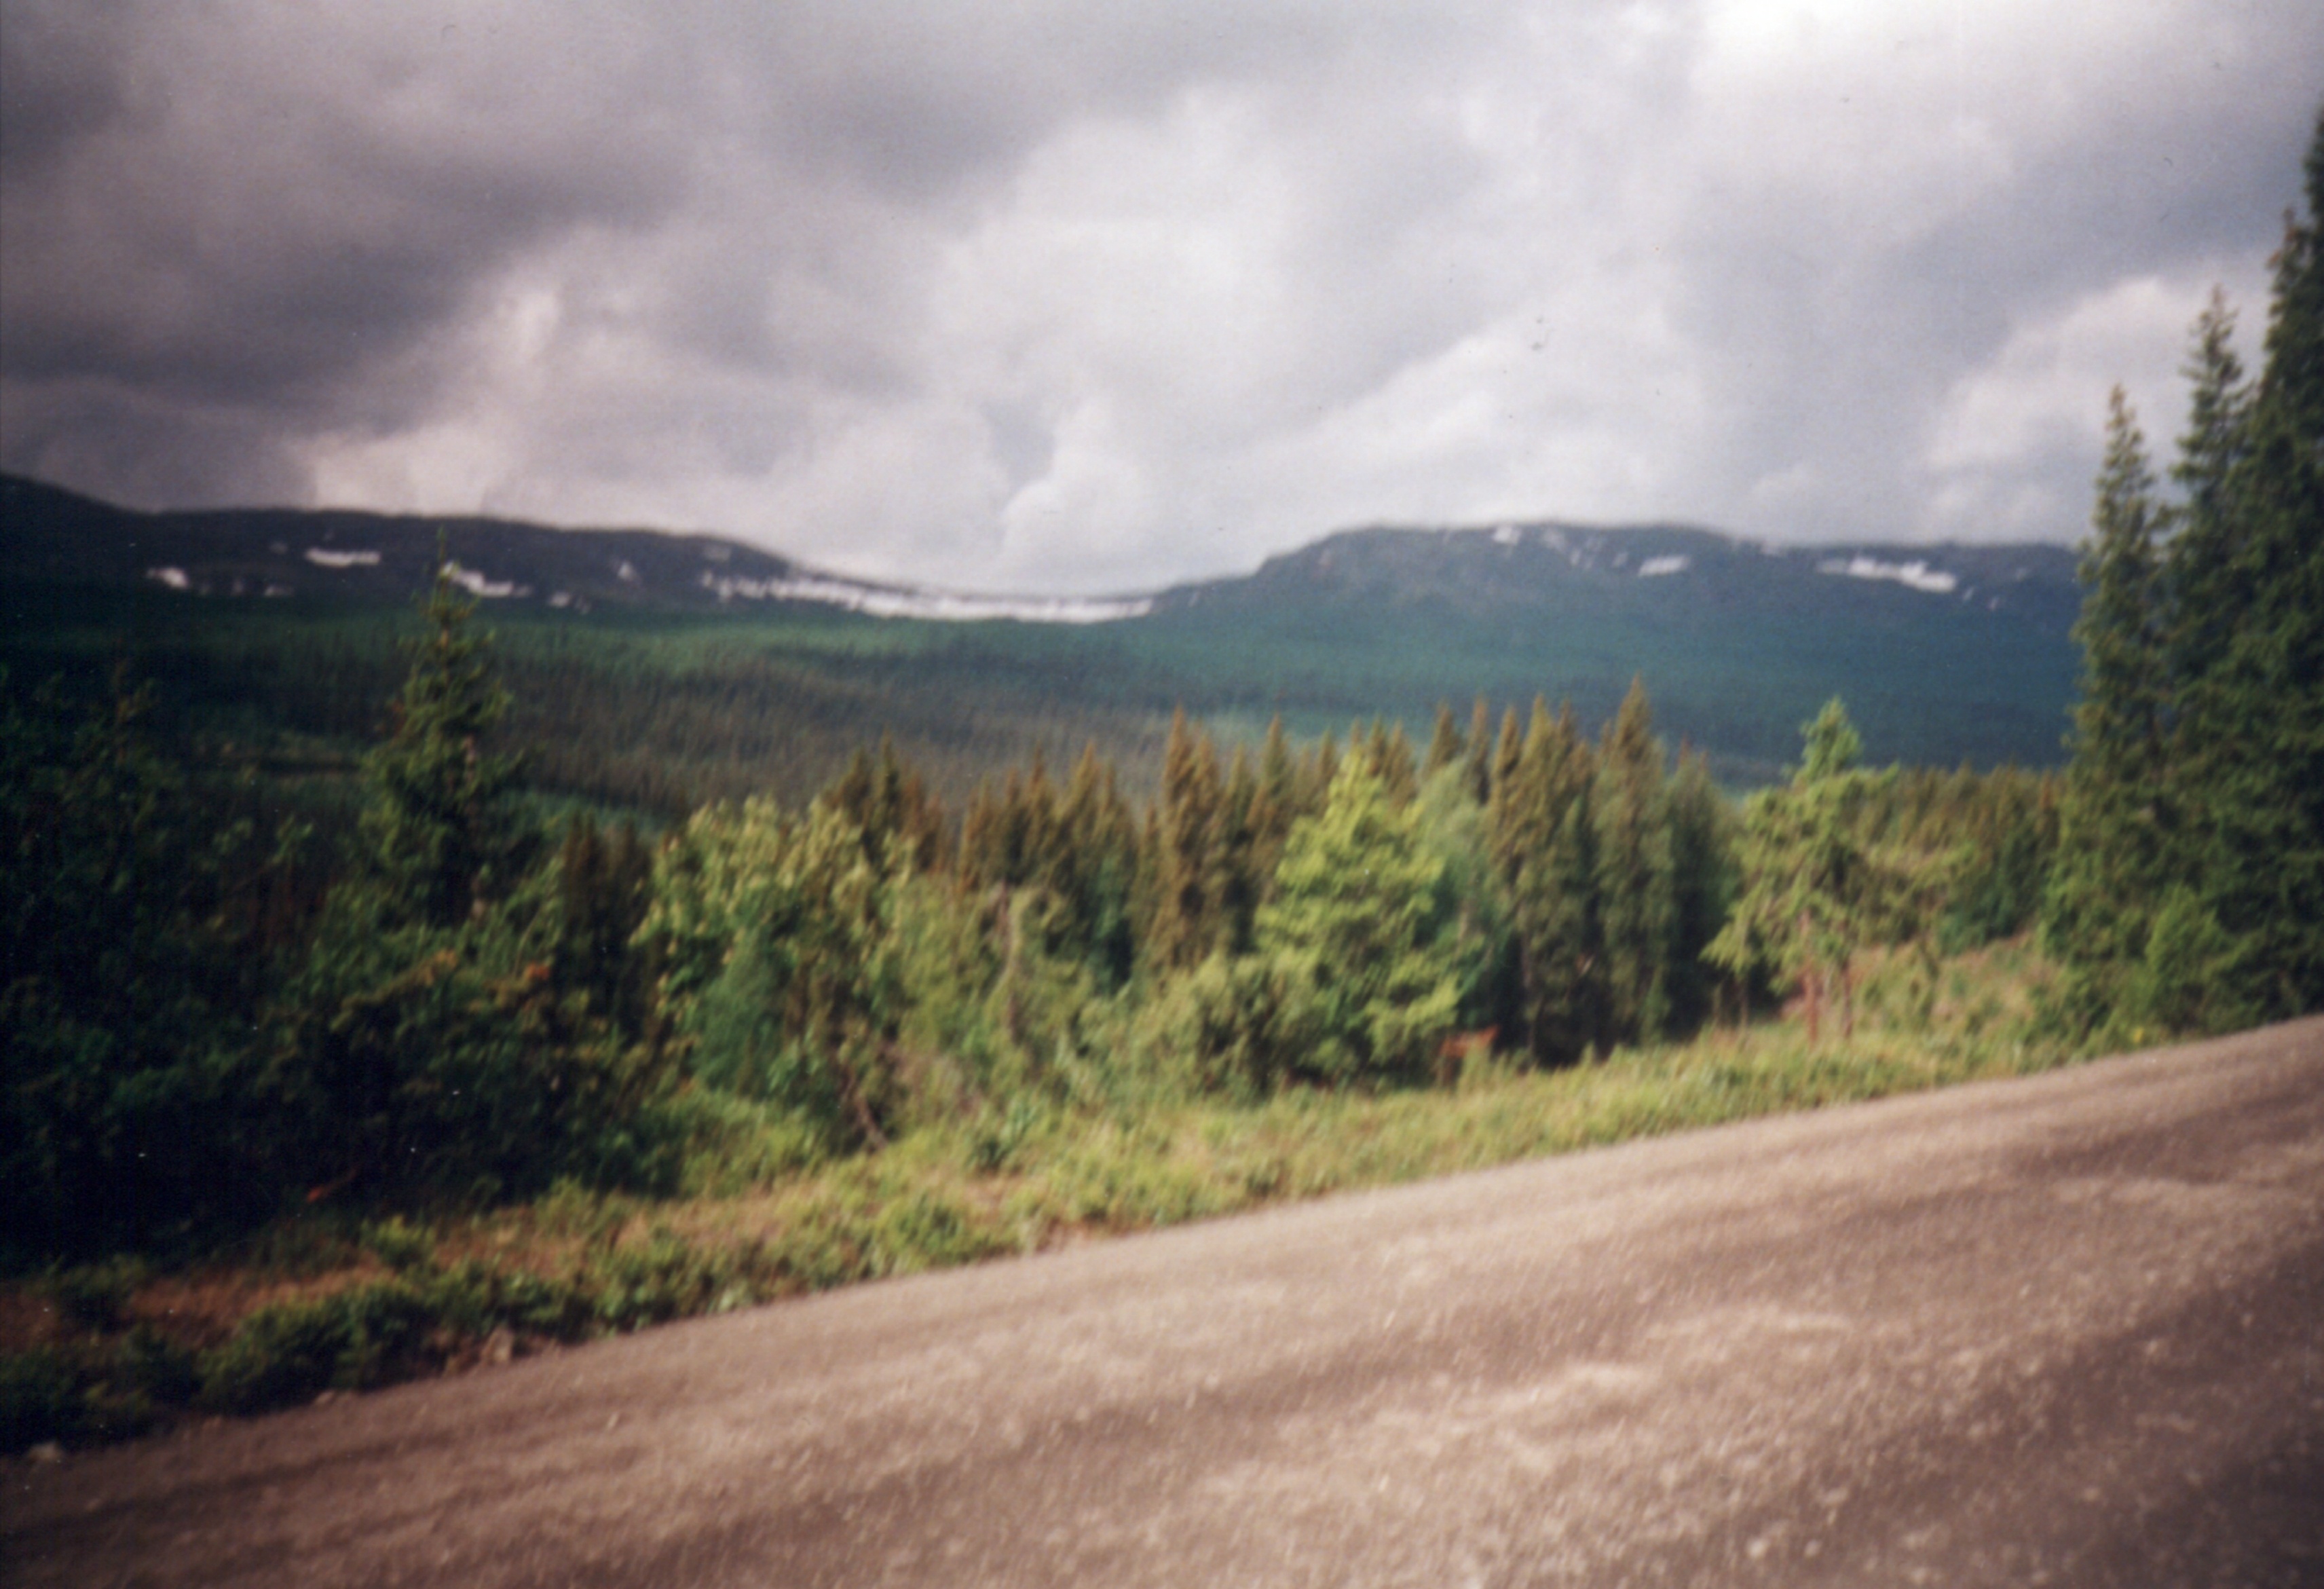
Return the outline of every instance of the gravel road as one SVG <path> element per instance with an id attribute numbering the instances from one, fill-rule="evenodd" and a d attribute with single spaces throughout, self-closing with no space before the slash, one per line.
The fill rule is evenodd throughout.
<path id="1" fill-rule="evenodd" d="M 1739 1125 L 806 1299 L 291 1413 L 0 1472 L 0 1576 L 20 1584 L 927 1585 L 2324 1584 L 2324 1020 L 2030 1078 Z"/>

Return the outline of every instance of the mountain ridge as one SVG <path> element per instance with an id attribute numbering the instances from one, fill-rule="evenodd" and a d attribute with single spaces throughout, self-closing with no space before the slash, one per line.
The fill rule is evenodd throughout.
<path id="1" fill-rule="evenodd" d="M 425 585 L 440 533 L 462 582 L 478 597 L 582 608 L 605 604 L 700 610 L 767 600 L 841 606 L 875 615 L 957 621 L 1097 622 L 1179 613 L 1225 601 L 1380 596 L 1408 602 L 1451 592 L 1455 575 L 1473 587 L 1462 594 L 1490 606 L 1536 598 L 1550 582 L 1575 577 L 1686 581 L 1741 565 L 1796 577 L 1842 575 L 1999 608 L 2077 602 L 2071 551 L 2043 543 L 1856 543 L 1785 547 L 1704 527 L 1662 522 L 1595 526 L 1553 519 L 1472 526 L 1370 525 L 1337 530 L 1238 573 L 1105 597 L 1033 596 L 861 579 L 714 533 L 599 526 L 560 526 L 487 515 L 394 514 L 348 509 L 244 508 L 149 511 L 126 508 L 22 476 L 0 475 L 0 577 L 124 587 L 145 580 L 189 594 L 264 598 L 270 595 L 408 599 Z"/>
<path id="2" fill-rule="evenodd" d="M 1334 532 L 1235 575 L 1109 601 L 975 596 L 854 580 L 721 537 L 635 530 L 563 530 L 513 521 L 285 509 L 139 513 L 18 477 L 0 476 L 0 595 L 13 621 L 0 648 L 27 679 L 125 642 L 177 672 L 189 705 L 225 692 L 244 715 L 319 730 L 371 709 L 281 694 L 320 665 L 299 648 L 362 659 L 361 698 L 384 695 L 393 663 L 391 627 L 407 621 L 443 538 L 457 578 L 493 611 L 512 667 L 581 668 L 629 714 L 620 754 L 642 766 L 696 767 L 689 788 L 733 791 L 771 777 L 792 793 L 890 727 L 961 789 L 1039 742 L 1067 756 L 1092 733 L 1140 766 L 1180 707 L 1230 740 L 1255 741 L 1277 715 L 1301 735 L 1385 716 L 1424 734 L 1437 703 L 1571 701 L 1586 728 L 1609 720 L 1634 677 L 1645 679 L 1661 733 L 1709 752 L 1721 776 L 1739 785 L 1776 778 L 1797 753 L 1799 725 L 1842 695 L 1874 760 L 2058 765 L 2080 659 L 2070 633 L 2080 605 L 2072 552 L 2051 546 L 1775 546 L 1691 525 L 1585 526 L 1553 520 L 1454 529 L 1373 525 Z M 542 751 L 583 793 L 602 784 L 576 740 Z"/>

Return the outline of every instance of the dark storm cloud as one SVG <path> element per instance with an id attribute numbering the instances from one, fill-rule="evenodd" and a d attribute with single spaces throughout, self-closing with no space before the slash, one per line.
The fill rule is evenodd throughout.
<path id="1" fill-rule="evenodd" d="M 2099 18 L 1968 0 L 1927 8 L 1818 0 L 1534 5 L 742 5 L 187 6 L 0 0 L 0 464 L 140 503 L 316 500 L 720 528 L 862 569 L 980 585 L 1114 587 L 1218 569 L 1350 520 L 1679 515 L 1788 537 L 2075 534 L 2109 381 L 2166 410 L 2184 325 L 2212 280 L 2228 279 L 2256 344 L 2263 270 L 2311 120 L 2324 18 L 2297 3 L 2126 5 Z"/>
<path id="2" fill-rule="evenodd" d="M 317 427 L 386 430 L 411 420 L 441 386 L 428 346 L 478 280 L 530 245 L 580 225 L 642 226 L 682 199 L 684 170 L 669 136 L 641 138 L 576 102 L 507 85 L 439 79 L 431 55 L 457 46 L 437 24 L 352 41 L 243 17 L 223 23 L 189 8 L 11 6 L 8 11 L 5 198 L 0 197 L 9 465 L 42 470 L 128 454 L 135 496 L 209 501 L 281 485 L 304 472 L 275 455 Z"/>

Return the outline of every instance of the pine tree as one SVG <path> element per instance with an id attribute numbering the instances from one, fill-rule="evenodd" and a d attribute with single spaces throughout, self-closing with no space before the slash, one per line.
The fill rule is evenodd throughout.
<path id="1" fill-rule="evenodd" d="M 1153 860 L 1154 888 L 1149 921 L 1143 937 L 1145 952 L 1153 963 L 1167 969 L 1182 969 L 1194 965 L 1217 946 L 1222 920 L 1218 908 L 1220 827 L 1223 792 L 1215 748 L 1208 736 L 1190 725 L 1182 709 L 1175 714 L 1166 748 L 1162 790 L 1156 806 L 1157 846 Z"/>
<path id="2" fill-rule="evenodd" d="M 1425 781 L 1441 768 L 1462 759 L 1465 752 L 1465 743 L 1449 704 L 1440 702 L 1436 710 L 1431 736 L 1422 765 L 1422 776 Z"/>
<path id="3" fill-rule="evenodd" d="M 2248 594 L 2236 589 L 2238 516 L 2230 499 L 2231 487 L 2248 445 L 2251 392 L 2233 345 L 2235 317 L 2222 291 L 2217 289 L 2195 326 L 2193 347 L 2182 372 L 2191 383 L 2189 424 L 2180 439 L 2181 456 L 2170 473 L 2184 496 L 2179 528 L 2166 552 L 2166 573 L 2170 594 L 2170 675 L 2180 682 L 2201 677 L 2216 664 L 2226 647 L 2231 614 L 2246 605 Z"/>
<path id="4" fill-rule="evenodd" d="M 1608 1039 L 1630 1042 L 1660 1037 L 1668 1027 L 1672 1007 L 1671 970 L 1676 920 L 1674 855 L 1662 746 L 1651 734 L 1651 715 L 1642 680 L 1635 679 L 1600 750 L 1593 807 L 1596 886 L 1603 954 Z"/>
<path id="5" fill-rule="evenodd" d="M 2236 525 L 2226 556 L 2228 613 L 2190 614 L 2190 627 L 2207 619 L 2227 635 L 2216 662 L 2185 683 L 2180 786 L 2193 809 L 2198 892 L 2234 948 L 2231 958 L 2256 975 L 2261 1006 L 2286 1013 L 2324 1005 L 2324 113 L 2319 115 L 2305 164 L 2307 217 L 2292 217 L 2276 259 L 2264 365 L 2249 405 L 2241 451 L 2231 458 L 2222 494 Z"/>
<path id="6" fill-rule="evenodd" d="M 1472 799 L 1480 805 L 1487 804 L 1490 798 L 1493 747 L 1492 723 L 1489 704 L 1481 695 L 1474 702 L 1467 743 L 1465 764 L 1465 780 Z"/>
<path id="7" fill-rule="evenodd" d="M 1080 956 L 1098 971 L 1105 985 L 1119 986 L 1130 974 L 1134 949 L 1133 916 L 1138 842 L 1135 819 L 1119 791 L 1114 769 L 1101 757 L 1093 742 L 1086 745 L 1067 789 L 1060 814 L 1068 867 L 1072 927 L 1080 942 Z"/>
<path id="8" fill-rule="evenodd" d="M 1219 919 L 1215 930 L 1218 945 L 1231 953 L 1246 952 L 1250 945 L 1254 919 L 1270 873 L 1261 874 L 1257 863 L 1259 844 L 1256 819 L 1260 789 L 1244 749 L 1236 747 L 1222 787 L 1209 892 Z"/>
<path id="9" fill-rule="evenodd" d="M 2043 907 L 2045 941 L 2080 978 L 2076 998 L 2089 1014 L 2110 1002 L 2113 972 L 2144 954 L 2146 925 L 2163 885 L 2169 821 L 2165 805 L 2165 716 L 2171 695 L 2163 647 L 2157 539 L 2163 522 L 2141 433 L 2119 386 L 2110 397 L 2107 445 L 2090 534 L 2082 550 L 2083 612 L 2073 631 L 2085 656 L 2081 699 L 2073 712 L 2072 758 L 2061 818 L 2061 848 Z"/>
<path id="10" fill-rule="evenodd" d="M 1670 995 L 1674 1022 L 1681 1030 L 1692 1029 L 1709 1017 L 1711 1009 L 1712 976 L 1703 956 L 1727 918 L 1735 891 L 1730 814 L 1701 753 L 1682 750 L 1669 796 L 1673 889 Z"/>
<path id="11" fill-rule="evenodd" d="M 1316 1039 L 1302 1067 L 1336 1081 L 1424 1075 L 1439 1042 L 1457 1017 L 1461 981 L 1452 939 L 1440 913 L 1438 890 L 1444 865 L 1417 840 L 1418 806 L 1394 804 L 1381 781 L 1363 759 L 1351 755 L 1332 789 L 1324 812 L 1296 825 L 1276 881 L 1275 895 L 1258 913 L 1258 947 L 1267 959 L 1293 963 L 1296 982 L 1312 993 Z"/>
<path id="12" fill-rule="evenodd" d="M 1594 759 L 1568 704 L 1554 718 L 1538 698 L 1514 767 L 1496 786 L 1492 827 L 1493 856 L 1510 896 L 1519 964 L 1521 1017 L 1530 1051 L 1539 1062 L 1563 1063 L 1582 1056 L 1602 1037 L 1603 971 L 1597 896 L 1596 832 L 1591 812 Z"/>
<path id="13" fill-rule="evenodd" d="M 559 984 L 586 992 L 596 1010 L 612 1017 L 628 1033 L 641 1032 L 648 1016 L 647 958 L 637 952 L 632 941 L 650 903 L 653 852 L 631 819 L 608 837 L 593 818 L 583 815 L 569 821 L 559 854 L 558 873 L 560 909 L 557 964 Z"/>
<path id="14" fill-rule="evenodd" d="M 1862 743 L 1837 697 L 1806 726 L 1803 762 L 1788 783 L 1755 793 L 1746 804 L 1739 855 L 1742 888 L 1732 914 L 1706 952 L 1712 962 L 1746 977 L 1771 960 L 1803 993 L 1811 1039 L 1818 1034 L 1821 1009 L 1828 999 L 1840 1003 L 1844 1034 L 1853 1030 L 1853 963 L 1863 947 L 1886 935 L 1902 916 L 1916 879 L 1895 856 L 1869 840 L 1870 818 L 1893 792 L 1897 771 L 1871 772 L 1861 767 Z"/>
<path id="15" fill-rule="evenodd" d="M 1505 708 L 1492 754 L 1487 799 L 1497 809 L 1503 799 L 1503 792 L 1513 781 L 1523 751 L 1524 734 L 1515 707 Z"/>
<path id="16" fill-rule="evenodd" d="M 1301 803 L 1300 778 L 1279 715 L 1271 719 L 1259 760 L 1257 789 L 1250 810 L 1251 850 L 1250 864 L 1256 875 L 1264 881 L 1272 878 L 1293 822 L 1305 812 Z"/>
<path id="17" fill-rule="evenodd" d="M 817 798 L 848 817 L 861 833 L 876 864 L 890 850 L 898 862 L 916 871 L 932 871 L 942 862 L 945 820 L 942 804 L 927 790 L 919 773 L 903 763 L 890 734 L 882 733 L 876 762 L 859 746 L 844 773 Z"/>
<path id="18" fill-rule="evenodd" d="M 493 671 L 490 642 L 471 629 L 475 605 L 456 594 L 449 560 L 439 542 L 436 572 L 422 614 L 429 630 L 411 649 L 411 667 L 395 707 L 393 735 L 366 762 L 372 798 L 360 820 L 373 866 L 386 889 L 391 910 L 438 927 L 451 926 L 467 918 L 475 901 L 508 888 L 517 867 L 522 834 L 513 799 L 519 766 L 515 757 L 485 753 L 482 744 L 504 714 L 510 700 Z"/>

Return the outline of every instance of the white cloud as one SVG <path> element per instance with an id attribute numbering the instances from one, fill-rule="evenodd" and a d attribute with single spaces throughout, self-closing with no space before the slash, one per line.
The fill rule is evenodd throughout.
<path id="1" fill-rule="evenodd" d="M 1912 528 L 1927 536 L 1989 540 L 2056 535 L 2061 521 L 2079 531 L 2089 494 L 2073 490 L 2091 476 L 2103 444 L 2107 392 L 2120 383 L 2131 400 L 2159 470 L 2166 467 L 2187 407 L 2181 371 L 2192 323 L 2214 287 L 2232 282 L 2230 300 L 2243 304 L 2240 352 L 2255 363 L 2264 283 L 2249 261 L 2220 261 L 2216 271 L 2168 279 L 2144 274 L 2116 282 L 2015 328 L 1993 358 L 1956 380 L 1933 416 L 1922 467 L 1936 486 Z"/>

